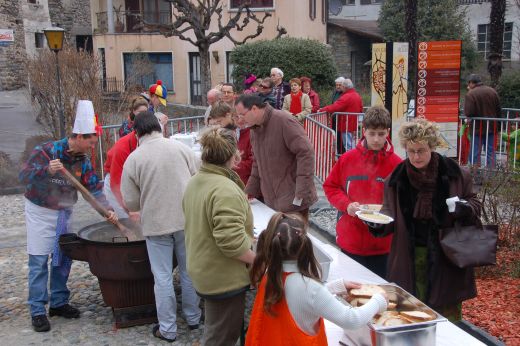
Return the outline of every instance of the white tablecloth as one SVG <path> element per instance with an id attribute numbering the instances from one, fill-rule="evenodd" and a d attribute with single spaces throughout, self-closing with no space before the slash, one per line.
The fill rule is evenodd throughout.
<path id="1" fill-rule="evenodd" d="M 333 280 L 339 278 L 345 278 L 350 281 L 354 281 L 362 283 L 385 283 L 387 282 L 334 247 L 328 244 L 325 244 L 316 238 L 310 235 L 311 240 L 321 246 L 333 259 L 330 268 L 328 280 Z M 442 322 L 437 324 L 436 337 L 436 345 L 449 346 L 460 345 L 467 346 L 486 345 L 450 322 Z M 254 217 L 255 235 L 261 233 L 267 226 L 269 220 L 274 213 L 272 209 L 255 199 L 251 202 L 251 206 Z M 343 329 L 330 322 L 325 319 L 325 325 L 328 342 L 329 345 L 338 345 L 344 334 Z"/>

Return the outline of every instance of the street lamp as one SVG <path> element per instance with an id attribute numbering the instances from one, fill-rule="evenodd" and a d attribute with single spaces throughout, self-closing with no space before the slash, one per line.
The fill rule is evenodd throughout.
<path id="1" fill-rule="evenodd" d="M 58 53 L 63 47 L 63 43 L 65 30 L 61 28 L 57 27 L 51 27 L 43 30 L 48 44 L 48 48 L 55 52 L 56 60 L 56 71 L 58 87 L 59 118 L 60 138 L 65 138 L 65 123 L 63 107 L 61 97 L 61 83 L 59 65 L 58 57 Z"/>

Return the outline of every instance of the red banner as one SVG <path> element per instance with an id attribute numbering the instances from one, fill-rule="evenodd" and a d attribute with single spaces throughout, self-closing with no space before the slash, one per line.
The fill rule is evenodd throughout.
<path id="1" fill-rule="evenodd" d="M 458 122 L 459 107 L 460 85 L 461 41 L 433 41 L 431 42 L 419 42 L 418 47 L 418 61 L 416 106 L 416 115 L 437 122 Z"/>

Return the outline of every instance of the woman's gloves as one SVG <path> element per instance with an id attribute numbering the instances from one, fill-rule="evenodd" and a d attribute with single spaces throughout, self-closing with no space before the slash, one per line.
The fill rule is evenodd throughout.
<path id="1" fill-rule="evenodd" d="M 455 205 L 455 210 L 453 215 L 456 220 L 464 222 L 470 222 L 473 216 L 473 211 L 471 207 L 468 203 L 464 202 L 456 202 Z"/>

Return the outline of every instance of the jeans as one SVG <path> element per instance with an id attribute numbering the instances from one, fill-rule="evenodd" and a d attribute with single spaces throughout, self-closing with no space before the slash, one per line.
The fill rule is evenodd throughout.
<path id="1" fill-rule="evenodd" d="M 159 322 L 161 334 L 165 337 L 171 339 L 176 338 L 177 331 L 176 316 L 177 304 L 173 284 L 173 254 L 175 253 L 177 259 L 180 275 L 182 294 L 182 310 L 186 320 L 189 325 L 194 325 L 198 324 L 201 316 L 201 311 L 199 307 L 200 299 L 196 293 L 186 269 L 186 252 L 184 231 L 178 231 L 171 234 L 158 236 L 152 236 L 146 237 L 146 243 L 152 272 L 154 276 L 154 286 L 157 314 Z"/>
<path id="2" fill-rule="evenodd" d="M 29 294 L 28 303 L 30 307 L 30 312 L 32 317 L 40 315 L 46 315 L 46 310 L 45 306 L 49 300 L 47 287 L 48 279 L 48 255 L 29 255 L 29 261 L 28 265 L 29 269 L 28 277 L 29 287 Z M 50 285 L 50 307 L 55 308 L 65 305 L 69 302 L 70 293 L 66 284 L 68 279 L 69 273 L 63 273 L 57 268 L 51 266 Z"/>
<path id="3" fill-rule="evenodd" d="M 473 135 L 471 143 L 471 164 L 481 164 L 481 152 L 484 148 L 486 155 L 486 161 L 484 161 L 484 166 L 489 167 L 494 167 L 496 163 L 495 151 L 494 146 L 494 133 L 492 132 L 486 134 L 484 133 L 481 134 L 477 129 Z"/>
<path id="4" fill-rule="evenodd" d="M 350 132 L 341 132 L 341 136 L 343 145 L 346 151 L 348 151 L 354 148 L 353 138 L 353 134 Z"/>

